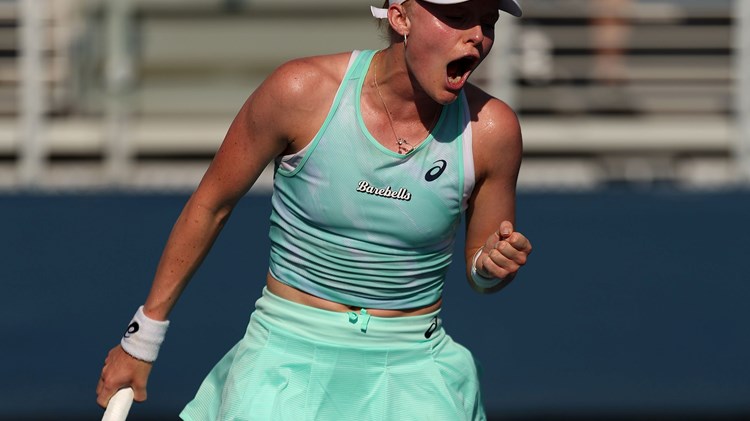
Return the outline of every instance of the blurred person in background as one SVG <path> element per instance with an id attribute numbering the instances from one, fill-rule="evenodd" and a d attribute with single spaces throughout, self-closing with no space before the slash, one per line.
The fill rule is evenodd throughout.
<path id="1" fill-rule="evenodd" d="M 625 53 L 629 40 L 631 30 L 629 19 L 632 13 L 632 0 L 590 0 L 591 26 L 593 45 L 595 52 L 593 70 L 593 76 L 596 81 L 609 85 L 621 84 L 627 81 L 627 71 L 625 63 Z"/>
<path id="2" fill-rule="evenodd" d="M 518 118 L 506 104 L 467 82 L 469 77 L 486 56 L 494 43 L 494 25 L 503 11 L 519 17 L 522 11 L 515 0 L 392 0 L 371 13 L 388 21 L 389 47 L 379 51 L 359 51 L 299 59 L 283 64 L 251 95 L 240 110 L 198 188 L 189 199 L 170 234 L 145 303 L 137 311 L 122 340 L 108 355 L 97 387 L 98 403 L 104 407 L 119 388 L 133 387 L 136 401 L 146 400 L 146 383 L 168 325 L 167 317 L 237 204 L 271 162 L 276 164 L 270 226 L 270 264 L 262 294 L 255 305 L 245 336 L 218 362 L 180 416 L 186 420 L 285 419 L 484 420 L 477 369 L 471 352 L 448 337 L 439 318 L 444 283 L 461 217 L 466 216 L 465 264 L 468 283 L 480 293 L 496 293 L 511 282 L 531 251 L 530 241 L 515 228 L 515 188 L 523 150 Z"/>

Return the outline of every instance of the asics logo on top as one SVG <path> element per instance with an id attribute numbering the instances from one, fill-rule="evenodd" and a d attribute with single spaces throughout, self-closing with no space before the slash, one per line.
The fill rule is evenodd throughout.
<path id="1" fill-rule="evenodd" d="M 439 160 L 434 162 L 435 166 L 431 167 L 425 175 L 425 181 L 431 182 L 435 180 L 441 176 L 445 170 L 447 166 L 447 162 L 444 160 Z"/>

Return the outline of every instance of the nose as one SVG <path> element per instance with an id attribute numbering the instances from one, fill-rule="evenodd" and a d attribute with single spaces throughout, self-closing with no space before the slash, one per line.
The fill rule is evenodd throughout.
<path id="1" fill-rule="evenodd" d="M 483 29 L 481 24 L 476 24 L 467 29 L 467 41 L 473 44 L 481 44 L 484 39 L 484 34 Z"/>

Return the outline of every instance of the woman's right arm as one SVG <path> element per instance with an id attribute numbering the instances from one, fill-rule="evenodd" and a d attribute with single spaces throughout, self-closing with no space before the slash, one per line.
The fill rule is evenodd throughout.
<path id="1" fill-rule="evenodd" d="M 269 85 L 264 85 L 247 100 L 229 128 L 224 140 L 194 193 L 190 197 L 174 225 L 156 270 L 151 290 L 144 305 L 144 315 L 157 320 L 165 320 L 192 276 L 205 258 L 236 204 L 255 182 L 270 162 L 287 148 L 288 142 L 279 126 L 268 122 L 272 114 L 281 114 L 273 110 L 273 103 L 267 103 Z"/>
<path id="2" fill-rule="evenodd" d="M 246 101 L 232 123 L 223 142 L 195 192 L 188 201 L 173 228 L 156 271 L 152 287 L 144 306 L 144 315 L 157 320 L 165 320 L 192 275 L 198 268 L 237 203 L 256 181 L 262 172 L 278 155 L 296 153 L 311 140 L 324 121 L 343 73 L 349 55 L 341 54 L 337 56 L 300 59 L 288 62 L 277 69 Z"/>
<path id="3" fill-rule="evenodd" d="M 204 259 L 239 199 L 247 192 L 270 162 L 289 148 L 293 135 L 284 121 L 283 102 L 278 100 L 290 94 L 288 79 L 293 70 L 284 65 L 261 85 L 246 101 L 232 123 L 220 147 L 196 190 L 188 200 L 171 231 L 156 270 L 151 289 L 144 304 L 143 313 L 147 318 L 165 321 L 194 273 Z M 133 388 L 135 401 L 146 400 L 146 385 L 152 364 L 132 357 L 118 345 L 109 352 L 97 387 L 97 403 L 104 408 L 117 390 L 129 386 Z"/>

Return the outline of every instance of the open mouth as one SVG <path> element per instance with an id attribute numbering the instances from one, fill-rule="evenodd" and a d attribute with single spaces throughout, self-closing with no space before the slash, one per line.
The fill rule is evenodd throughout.
<path id="1" fill-rule="evenodd" d="M 460 88 L 466 80 L 477 62 L 477 58 L 469 56 L 467 56 L 450 62 L 447 67 L 447 80 L 452 87 Z"/>

